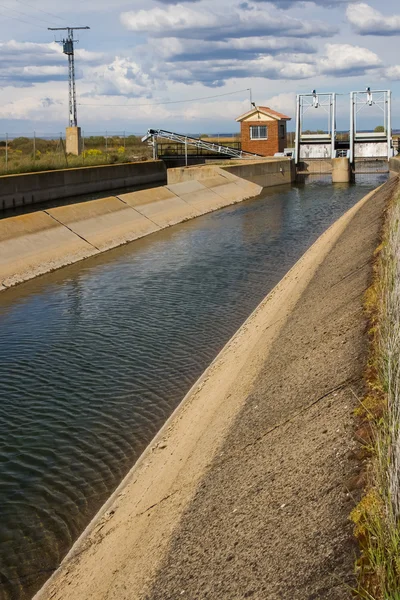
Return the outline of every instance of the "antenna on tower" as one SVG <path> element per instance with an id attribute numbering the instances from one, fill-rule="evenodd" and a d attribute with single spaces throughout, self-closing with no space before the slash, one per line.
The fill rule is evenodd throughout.
<path id="1" fill-rule="evenodd" d="M 74 40 L 74 30 L 89 30 L 91 27 L 86 26 L 84 27 L 69 27 L 47 28 L 52 31 L 67 31 L 67 36 L 61 40 L 55 40 L 59 43 L 63 45 L 63 53 L 68 56 L 69 74 L 69 127 L 77 127 L 77 109 L 76 94 L 75 73 L 74 44 L 79 40 Z"/>

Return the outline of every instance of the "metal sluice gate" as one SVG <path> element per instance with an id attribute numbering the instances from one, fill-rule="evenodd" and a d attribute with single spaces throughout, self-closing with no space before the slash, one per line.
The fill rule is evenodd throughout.
<path id="1" fill-rule="evenodd" d="M 295 151 L 295 160 L 296 164 L 309 160 L 329 160 L 340 157 L 348 157 L 352 166 L 358 161 L 368 161 L 368 159 L 387 161 L 394 155 L 392 132 L 391 107 L 391 90 L 373 90 L 369 87 L 364 91 L 354 91 L 350 93 L 350 128 L 349 133 L 345 132 L 347 140 L 339 139 L 336 122 L 337 102 L 337 93 L 317 93 L 316 89 L 309 94 L 301 94 L 297 96 Z M 382 124 L 373 131 L 363 130 L 359 112 L 366 111 L 372 107 L 378 109 L 379 116 L 384 118 Z M 326 121 L 322 130 L 313 131 L 304 129 L 304 124 L 307 113 L 313 113 L 315 109 L 320 109 L 320 113 Z"/>
<path id="2" fill-rule="evenodd" d="M 159 158 L 157 149 L 158 139 L 165 139 L 174 142 L 183 144 L 185 147 L 185 153 L 186 165 L 187 163 L 189 146 L 219 154 L 233 158 L 242 159 L 261 158 L 259 155 L 247 152 L 227 146 L 206 141 L 201 139 L 183 135 L 163 130 L 153 129 L 149 129 L 146 135 L 142 138 L 142 142 L 150 142 L 153 148 L 153 159 Z"/>

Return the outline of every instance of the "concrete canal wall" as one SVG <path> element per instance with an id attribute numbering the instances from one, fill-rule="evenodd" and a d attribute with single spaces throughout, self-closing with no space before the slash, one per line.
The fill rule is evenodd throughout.
<path id="1" fill-rule="evenodd" d="M 262 191 L 263 187 L 249 180 L 238 177 L 228 170 L 215 166 L 206 168 L 205 172 L 197 170 L 199 178 L 181 182 L 106 198 L 48 209 L 0 220 L 0 291 L 19 283 L 150 234 L 159 230 L 249 198 L 257 197 Z"/>
<path id="2" fill-rule="evenodd" d="M 332 159 L 309 159 L 307 160 L 302 160 L 299 162 L 297 170 L 299 174 L 311 174 L 309 175 L 318 174 L 331 174 L 333 169 Z"/>
<path id="3" fill-rule="evenodd" d="M 392 158 L 389 161 L 389 169 L 391 173 L 395 174 L 399 174 L 400 172 L 400 156 Z"/>
<path id="4" fill-rule="evenodd" d="M 161 161 L 134 162 L 133 163 L 109 165 L 49 171 L 25 174 L 0 176 L 0 210 L 70 197 L 93 193 L 120 189 L 128 187 L 162 185 L 167 182 L 167 172 L 165 164 Z"/>
<path id="5" fill-rule="evenodd" d="M 290 184 L 295 181 L 296 172 L 293 159 L 287 158 L 267 158 L 262 160 L 230 161 L 224 164 L 222 168 L 226 171 L 241 178 L 266 188 L 287 184 Z M 168 170 L 168 184 L 177 183 L 184 181 L 197 180 L 212 176 L 216 165 L 209 164 L 198 166 L 177 168 Z"/>
<path id="6" fill-rule="evenodd" d="M 239 177 L 265 187 L 271 187 L 286 184 L 290 184 L 296 180 L 296 171 L 294 161 L 289 158 L 271 160 L 265 163 L 253 162 L 248 165 L 244 164 L 234 164 L 224 167 L 227 171 Z"/>

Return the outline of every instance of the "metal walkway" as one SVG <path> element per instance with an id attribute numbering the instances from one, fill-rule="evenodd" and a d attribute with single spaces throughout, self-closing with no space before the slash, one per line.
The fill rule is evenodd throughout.
<path id="1" fill-rule="evenodd" d="M 205 141 L 199 138 L 195 138 L 163 130 L 149 129 L 147 134 L 142 138 L 142 142 L 146 142 L 151 140 L 151 144 L 153 147 L 153 157 L 157 159 L 157 143 L 158 139 L 165 139 L 185 145 L 186 152 L 185 152 L 187 160 L 187 150 L 188 146 L 195 147 L 199 149 L 205 150 L 233 158 L 242 159 L 261 158 L 259 155 L 226 146 Z"/>

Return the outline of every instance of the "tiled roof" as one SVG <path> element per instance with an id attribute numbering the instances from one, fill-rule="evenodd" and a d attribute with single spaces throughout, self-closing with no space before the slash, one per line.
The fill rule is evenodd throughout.
<path id="1" fill-rule="evenodd" d="M 257 107 L 260 111 L 268 113 L 271 117 L 272 116 L 276 117 L 280 119 L 284 119 L 291 120 L 291 117 L 288 117 L 288 116 L 278 112 L 268 107 L 264 107 L 261 106 Z"/>
<path id="2" fill-rule="evenodd" d="M 256 106 L 255 108 L 242 115 L 236 119 L 236 121 L 240 121 L 249 116 L 253 113 L 256 112 L 261 112 L 279 120 L 291 120 L 291 117 L 288 116 L 278 112 L 268 107 Z"/>

